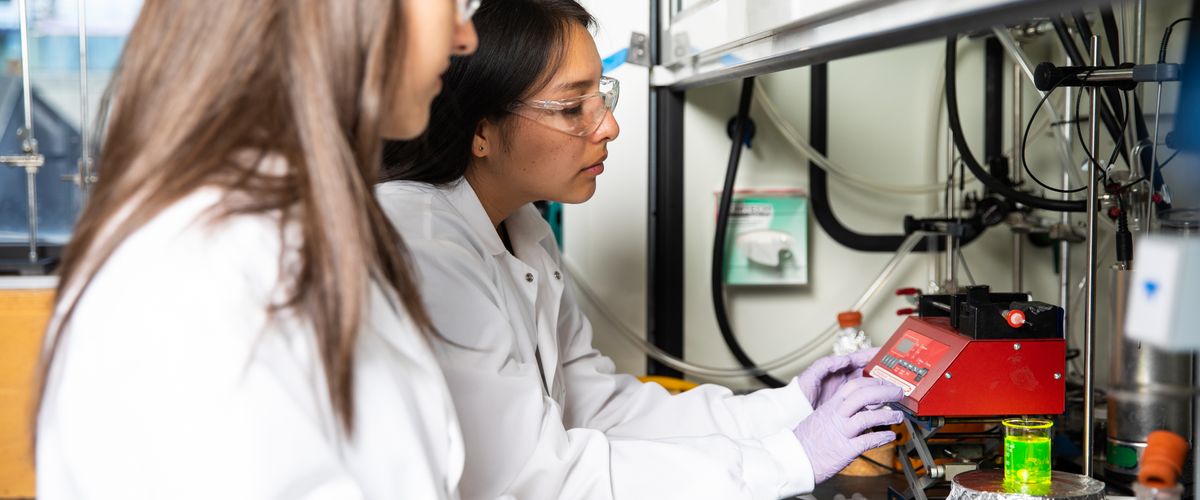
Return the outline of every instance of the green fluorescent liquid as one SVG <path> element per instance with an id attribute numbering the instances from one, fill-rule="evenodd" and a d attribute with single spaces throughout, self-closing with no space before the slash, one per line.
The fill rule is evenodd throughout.
<path id="1" fill-rule="evenodd" d="M 1040 436 L 1034 437 L 1012 436 L 1005 436 L 1004 451 L 1005 481 L 1011 483 L 1049 483 L 1051 479 L 1051 443 L 1048 437 Z"/>

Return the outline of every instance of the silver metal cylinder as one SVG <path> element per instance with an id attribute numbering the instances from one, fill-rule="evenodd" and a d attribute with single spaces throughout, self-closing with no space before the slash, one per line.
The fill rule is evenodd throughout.
<path id="1" fill-rule="evenodd" d="M 1191 441 L 1192 413 L 1192 399 L 1155 395 L 1136 398 L 1113 397 L 1108 398 L 1107 458 L 1106 468 L 1112 471 L 1130 475 L 1138 473 L 1142 453 L 1149 433 L 1156 430 L 1170 430 Z M 1126 302 L 1132 271 L 1113 269 L 1113 325 L 1110 358 L 1110 384 L 1116 387 L 1128 388 L 1167 385 L 1186 387 L 1192 385 L 1193 357 L 1191 353 L 1168 352 L 1127 338 L 1124 331 Z"/>
<path id="2" fill-rule="evenodd" d="M 1094 427 L 1094 410 L 1093 391 L 1094 387 L 1096 306 L 1095 302 L 1096 294 L 1095 267 L 1097 263 L 1097 248 L 1096 233 L 1097 215 L 1096 211 L 1097 191 L 1097 173 L 1101 167 L 1095 158 L 1100 142 L 1099 115 L 1099 90 L 1092 87 L 1090 99 L 1090 141 L 1089 145 L 1092 155 L 1089 159 L 1087 199 L 1086 205 L 1087 213 L 1087 289 L 1085 309 L 1085 327 L 1083 355 L 1085 366 L 1084 370 L 1083 433 L 1082 439 L 1083 455 L 1083 476 L 1093 476 L 1093 466 L 1092 461 L 1094 449 L 1093 431 Z M 1092 35 L 1090 42 L 1092 60 L 1099 60 L 1100 45 L 1098 36 Z"/>

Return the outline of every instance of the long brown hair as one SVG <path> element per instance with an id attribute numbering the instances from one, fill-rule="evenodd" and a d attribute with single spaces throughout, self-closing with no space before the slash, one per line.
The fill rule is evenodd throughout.
<path id="1" fill-rule="evenodd" d="M 299 274 L 286 276 L 291 300 L 273 307 L 291 307 L 313 326 L 333 407 L 346 433 L 352 432 L 354 354 L 358 327 L 372 280 L 391 287 L 421 332 L 432 331 L 414 285 L 406 251 L 372 194 L 380 160 L 381 116 L 392 103 L 404 44 L 403 0 L 147 0 L 129 37 L 111 92 L 111 105 L 99 161 L 99 180 L 63 257 L 54 324 L 41 365 L 37 405 L 40 410 L 50 370 L 70 317 L 97 271 L 123 241 L 167 207 L 204 185 L 247 196 L 227 196 L 212 217 L 269 212 L 283 214 L 283 224 L 296 224 L 302 235 Z M 286 159 L 287 173 L 266 175 L 243 159 L 247 151 Z"/>

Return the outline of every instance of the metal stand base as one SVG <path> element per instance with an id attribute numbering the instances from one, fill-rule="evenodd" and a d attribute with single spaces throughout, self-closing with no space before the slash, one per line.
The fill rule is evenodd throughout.
<path id="1" fill-rule="evenodd" d="M 950 481 L 959 474 L 976 470 L 979 466 L 979 462 L 970 462 L 959 457 L 959 461 L 940 464 L 936 463 L 929 444 L 930 439 L 951 439 L 983 441 L 1002 440 L 1002 434 L 972 432 L 968 433 L 946 432 L 944 428 L 949 423 L 999 423 L 999 420 L 971 418 L 965 419 L 948 419 L 940 417 L 917 417 L 906 414 L 905 425 L 911 439 L 898 448 L 902 470 L 908 484 L 908 490 L 901 494 L 890 494 L 889 498 L 899 497 L 908 500 L 929 500 L 926 490 L 944 481 Z M 922 464 L 923 472 L 918 473 L 909 458 L 914 451 Z"/>

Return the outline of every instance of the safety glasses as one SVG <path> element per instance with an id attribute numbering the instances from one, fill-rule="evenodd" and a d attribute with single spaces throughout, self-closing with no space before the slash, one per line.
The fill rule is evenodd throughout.
<path id="1" fill-rule="evenodd" d="M 461 24 L 465 24 L 471 20 L 471 18 L 481 5 L 482 0 L 456 0 L 456 6 L 460 25 Z"/>
<path id="2" fill-rule="evenodd" d="M 615 109 L 619 96 L 619 81 L 610 77 L 601 77 L 598 92 L 568 99 L 548 100 L 518 101 L 509 106 L 509 112 L 570 135 L 583 137 L 589 135 L 596 131 L 607 114 Z"/>

